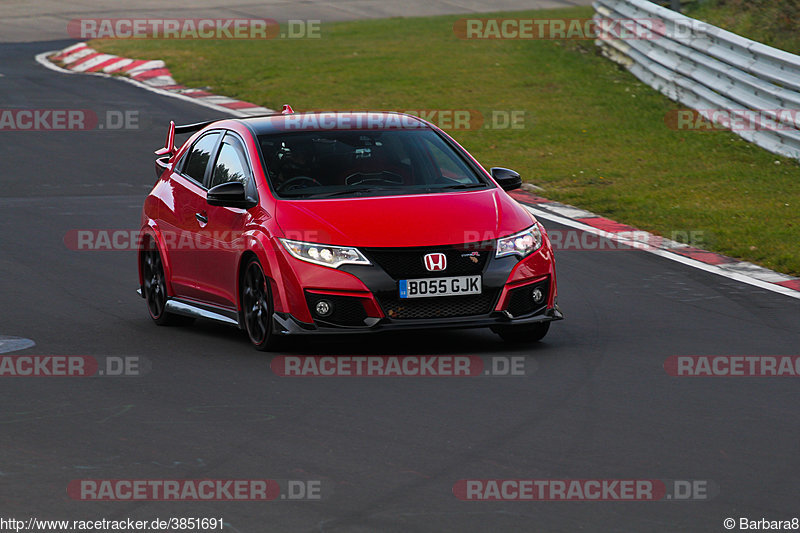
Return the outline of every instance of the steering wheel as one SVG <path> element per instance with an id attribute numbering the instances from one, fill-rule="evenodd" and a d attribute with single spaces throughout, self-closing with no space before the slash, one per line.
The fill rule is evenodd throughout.
<path id="1" fill-rule="evenodd" d="M 317 186 L 321 187 L 324 185 L 315 178 L 305 176 L 296 176 L 291 178 L 282 184 L 278 189 L 279 192 L 284 192 Z"/>
<path id="2" fill-rule="evenodd" d="M 350 175 L 345 178 L 345 184 L 348 185 L 375 184 L 385 183 L 402 184 L 405 179 L 400 175 L 390 171 L 381 171 L 372 173 L 357 172 Z M 357 181 L 353 179 L 351 179 L 361 175 L 362 179 Z M 384 175 L 394 179 L 381 178 Z"/>

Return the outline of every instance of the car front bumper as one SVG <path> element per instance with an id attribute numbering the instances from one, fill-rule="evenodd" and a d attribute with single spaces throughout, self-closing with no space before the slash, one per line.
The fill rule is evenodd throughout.
<path id="1" fill-rule="evenodd" d="M 536 315 L 522 318 L 513 318 L 508 313 L 495 311 L 487 316 L 459 317 L 447 318 L 394 320 L 387 318 L 368 318 L 366 324 L 362 326 L 328 326 L 311 323 L 301 322 L 289 313 L 273 313 L 273 333 L 282 336 L 310 335 L 351 334 L 371 333 L 404 330 L 479 328 L 497 326 L 512 326 L 548 322 L 562 320 L 564 316 L 557 304 Z"/>
<path id="2" fill-rule="evenodd" d="M 479 243 L 431 248 L 363 249 L 371 262 L 370 266 L 348 265 L 335 269 L 309 264 L 293 258 L 286 258 L 287 275 L 275 288 L 276 292 L 283 289 L 288 297 L 282 300 L 291 305 L 276 305 L 273 317 L 274 332 L 279 335 L 298 335 L 320 333 L 346 333 L 445 328 L 498 327 L 546 322 L 563 319 L 563 315 L 558 308 L 554 260 L 548 240 L 540 249 L 521 260 L 511 256 L 496 258 L 493 243 Z M 482 290 L 479 294 L 401 299 L 398 287 L 400 279 L 481 275 Z M 433 274 L 425 270 L 421 261 L 424 253 L 441 252 L 447 254 L 447 272 Z M 322 308 L 331 311 L 328 315 L 314 311 L 323 300 Z"/>

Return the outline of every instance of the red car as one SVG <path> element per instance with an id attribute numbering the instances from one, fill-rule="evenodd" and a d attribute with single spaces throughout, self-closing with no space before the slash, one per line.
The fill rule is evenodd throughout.
<path id="1" fill-rule="evenodd" d="M 145 201 L 142 218 L 142 244 L 138 254 L 140 291 L 157 325 L 206 318 L 226 322 L 245 330 L 256 349 L 271 350 L 281 338 L 299 335 L 387 331 L 404 329 L 488 327 L 508 341 L 537 341 L 546 335 L 551 321 L 564 318 L 558 308 L 553 252 L 543 226 L 506 192 L 522 185 L 518 174 L 505 168 L 492 168 L 490 174 L 453 139 L 428 121 L 400 113 L 293 113 L 287 105 L 283 113 L 268 116 L 214 121 L 178 127 L 171 123 L 165 147 L 157 152 L 157 182 Z M 175 133 L 194 133 L 179 150 L 174 146 Z"/>

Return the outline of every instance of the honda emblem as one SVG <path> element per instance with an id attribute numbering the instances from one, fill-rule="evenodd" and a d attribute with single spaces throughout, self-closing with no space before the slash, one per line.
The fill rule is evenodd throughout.
<path id="1" fill-rule="evenodd" d="M 441 253 L 432 253 L 424 256 L 424 262 L 426 267 L 428 271 L 442 271 L 446 269 L 447 265 L 447 260 L 445 254 Z"/>

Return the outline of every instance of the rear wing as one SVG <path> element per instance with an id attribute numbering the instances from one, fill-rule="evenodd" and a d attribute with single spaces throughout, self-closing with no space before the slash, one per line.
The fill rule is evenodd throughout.
<path id="1" fill-rule="evenodd" d="M 157 150 L 154 153 L 159 156 L 171 156 L 178 152 L 174 142 L 175 134 L 186 134 L 196 132 L 222 119 L 215 119 L 192 124 L 176 126 L 174 121 L 170 121 L 168 132 L 165 142 L 164 147 Z M 285 104 L 280 113 L 271 113 L 257 116 L 272 116 L 281 114 L 285 115 L 295 113 L 289 104 Z"/>
<path id="2" fill-rule="evenodd" d="M 158 179 L 168 167 L 170 158 L 178 152 L 174 140 L 176 134 L 182 134 L 193 133 L 217 121 L 216 119 L 204 122 L 186 125 L 176 126 L 174 121 L 170 121 L 169 127 L 164 147 L 159 149 L 154 152 L 158 157 L 155 162 L 155 171 Z"/>
<path id="3" fill-rule="evenodd" d="M 167 137 L 166 138 L 164 147 L 157 150 L 154 153 L 159 156 L 174 155 L 177 151 L 174 140 L 176 134 L 182 134 L 193 133 L 219 120 L 210 120 L 202 122 L 186 125 L 176 126 L 174 121 L 170 121 Z"/>

